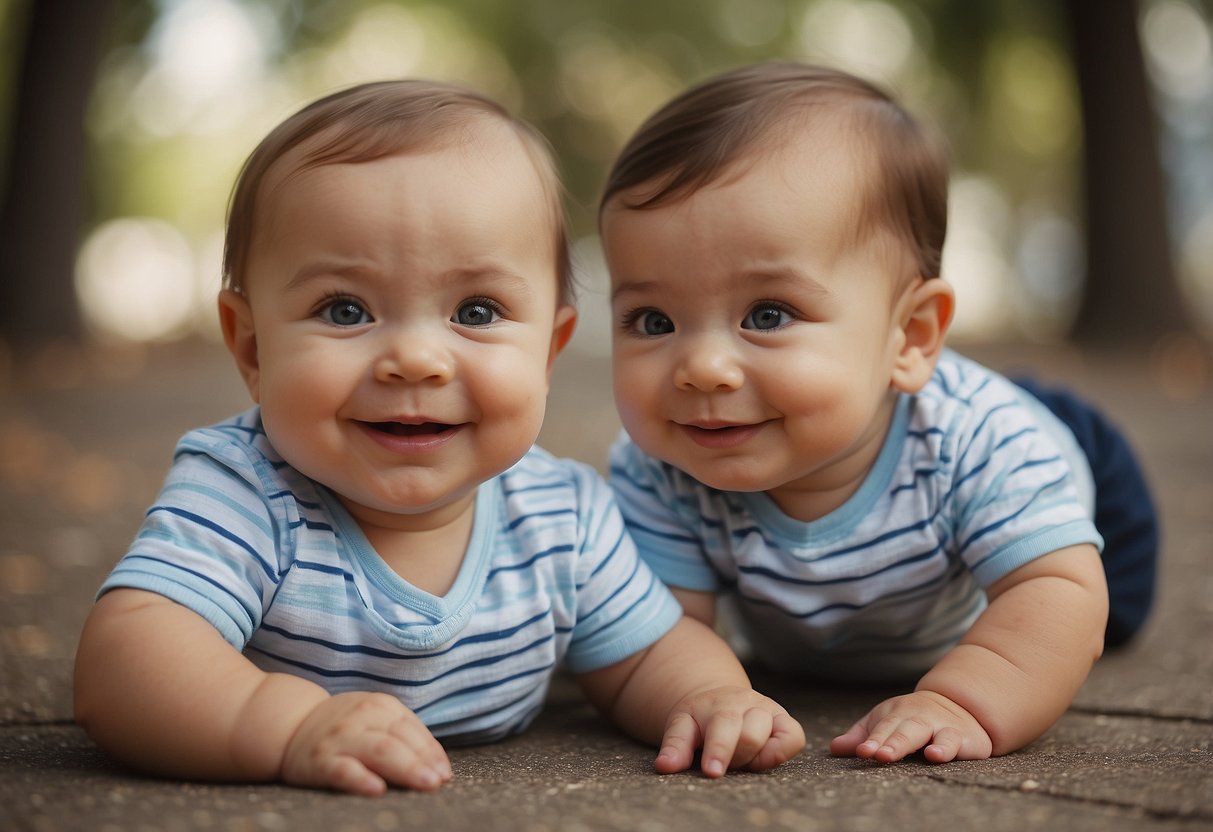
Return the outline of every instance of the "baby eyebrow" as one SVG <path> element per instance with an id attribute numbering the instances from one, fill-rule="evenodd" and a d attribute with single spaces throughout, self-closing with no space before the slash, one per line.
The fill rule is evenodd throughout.
<path id="1" fill-rule="evenodd" d="M 366 276 L 367 271 L 362 265 L 354 263 L 341 261 L 317 261 L 303 265 L 290 279 L 285 286 L 285 291 L 290 292 L 300 289 L 320 278 L 327 277 L 343 277 L 353 279 Z"/>
<path id="2" fill-rule="evenodd" d="M 508 269 L 492 265 L 463 266 L 447 270 L 440 275 L 443 280 L 455 283 L 466 284 L 473 283 L 482 286 L 494 286 L 501 291 L 516 294 L 530 294 L 533 290 L 532 281 Z M 391 276 L 384 276 L 378 268 L 372 265 L 345 261 L 319 261 L 302 266 L 290 279 L 285 287 L 288 292 L 297 290 L 321 278 L 335 277 L 361 281 L 391 280 Z"/>
<path id="3" fill-rule="evenodd" d="M 802 270 L 791 267 L 775 267 L 758 269 L 745 272 L 742 276 L 747 282 L 760 289 L 777 288 L 816 295 L 827 296 L 830 292 L 824 285 L 812 276 Z"/>
<path id="4" fill-rule="evenodd" d="M 804 271 L 791 267 L 778 267 L 749 269 L 738 273 L 737 279 L 758 292 L 771 291 L 775 289 L 794 290 L 802 293 L 806 292 L 824 297 L 829 295 L 829 290 L 819 281 Z M 622 295 L 633 294 L 647 294 L 659 291 L 662 287 L 662 282 L 654 280 L 624 280 L 613 286 L 610 297 L 612 301 Z"/>
<path id="5" fill-rule="evenodd" d="M 449 271 L 444 275 L 446 279 L 456 282 L 471 283 L 481 285 L 492 285 L 503 291 L 513 294 L 529 294 L 533 292 L 533 281 L 508 269 L 492 266 L 459 267 Z"/>
<path id="6" fill-rule="evenodd" d="M 661 283 L 657 281 L 648 280 L 644 281 L 624 281 L 619 283 L 613 287 L 610 296 L 610 300 L 615 300 L 619 295 L 634 294 L 642 294 L 652 292 L 661 288 Z"/>

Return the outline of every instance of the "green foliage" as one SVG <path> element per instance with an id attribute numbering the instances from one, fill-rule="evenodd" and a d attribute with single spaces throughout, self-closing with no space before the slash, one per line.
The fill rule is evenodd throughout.
<path id="1" fill-rule="evenodd" d="M 146 128 L 131 111 L 132 97 L 145 96 L 156 70 L 156 38 L 163 37 L 174 3 L 117 0 L 111 53 L 103 68 L 94 118 L 98 156 L 95 164 L 98 218 L 132 211 L 176 221 L 216 215 L 185 203 L 200 200 L 223 205 L 234 162 L 276 118 L 327 89 L 382 73 L 427 75 L 465 82 L 505 101 L 548 135 L 559 155 L 570 194 L 575 228 L 592 230 L 596 194 L 607 164 L 624 139 L 652 109 L 687 84 L 732 65 L 766 59 L 832 60 L 833 42 L 825 23 L 841 21 L 849 38 L 865 13 L 879 23 L 899 17 L 912 38 L 909 56 L 887 81 L 936 119 L 955 145 L 959 167 L 991 170 L 1010 187 L 1041 187 L 1042 177 L 1025 176 L 1025 171 L 1051 170 L 1071 163 L 1076 141 L 1075 96 L 1053 2 L 1028 0 L 859 3 L 836 0 L 652 0 L 641 3 L 608 3 L 601 0 L 451 0 L 442 3 L 401 0 L 243 0 L 237 6 L 257 23 L 265 74 L 247 81 L 272 105 L 259 117 L 218 131 L 195 122 L 178 131 Z M 220 165 L 211 175 L 196 174 L 200 159 L 216 159 Z M 239 147 L 239 152 L 221 152 L 216 144 Z M 873 55 L 872 67 L 881 69 L 881 56 Z"/>

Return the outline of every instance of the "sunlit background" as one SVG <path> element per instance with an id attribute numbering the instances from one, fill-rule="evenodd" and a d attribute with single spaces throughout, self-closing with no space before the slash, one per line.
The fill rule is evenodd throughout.
<path id="1" fill-rule="evenodd" d="M 307 101 L 343 85 L 384 77 L 423 76 L 460 81 L 503 101 L 550 135 L 568 180 L 582 295 L 582 324 L 573 347 L 600 354 L 606 350 L 604 279 L 592 224 L 596 190 L 613 152 L 651 110 L 690 82 L 739 62 L 777 57 L 830 62 L 885 83 L 950 136 L 955 152 L 951 224 L 943 271 L 960 296 L 955 338 L 1055 338 L 1075 314 L 1084 268 L 1079 161 L 1082 140 L 1077 87 L 1060 24 L 1045 3 L 974 3 L 998 11 L 999 22 L 967 76 L 956 24 L 941 34 L 934 3 L 869 0 L 717 0 L 695 3 L 616 3 L 564 0 L 517 2 L 288 2 L 284 0 L 160 0 L 154 3 L 118 3 L 112 43 L 105 52 L 88 116 L 92 213 L 77 257 L 76 284 L 86 322 L 99 338 L 144 342 L 217 335 L 213 298 L 218 286 L 222 225 L 229 189 L 242 160 L 267 130 Z M 1213 331 L 1213 55 L 1208 5 L 1192 0 L 1145 0 L 1140 5 L 1139 30 L 1153 95 L 1168 186 L 1169 226 L 1183 290 L 1200 326 Z M 26 6 L 0 1 L 0 44 Z M 0 75 L 11 81 L 11 64 Z"/>

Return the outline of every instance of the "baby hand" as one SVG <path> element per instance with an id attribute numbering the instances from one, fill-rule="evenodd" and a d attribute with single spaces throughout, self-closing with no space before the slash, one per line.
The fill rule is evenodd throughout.
<path id="1" fill-rule="evenodd" d="M 917 691 L 910 694 L 891 698 L 879 704 L 845 733 L 832 740 L 829 751 L 836 756 L 853 756 L 885 762 L 894 762 L 922 749 L 927 760 L 935 763 L 988 758 L 992 751 L 992 742 L 986 731 L 969 712 L 941 694 L 930 691 Z"/>
<path id="2" fill-rule="evenodd" d="M 702 745 L 701 768 L 706 777 L 721 777 L 728 769 L 746 768 L 757 771 L 775 767 L 799 753 L 805 745 L 805 735 L 799 723 L 774 701 L 748 688 L 738 687 L 720 687 L 689 696 L 676 704 L 667 721 L 661 748 L 655 763 L 656 770 L 663 774 L 679 772 L 691 767 L 696 749 Z"/>
<path id="3" fill-rule="evenodd" d="M 309 713 L 288 744 L 282 767 L 282 779 L 289 784 L 333 789 L 370 796 L 383 795 L 389 783 L 419 790 L 434 790 L 451 778 L 451 768 L 445 751 L 418 717 L 397 699 L 386 694 L 354 692 L 336 695 L 325 700 Z"/>

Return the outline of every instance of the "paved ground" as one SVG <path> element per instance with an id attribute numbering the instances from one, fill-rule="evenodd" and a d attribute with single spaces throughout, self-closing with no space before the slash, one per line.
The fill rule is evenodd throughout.
<path id="1" fill-rule="evenodd" d="M 452 752 L 456 781 L 436 795 L 395 792 L 375 801 L 274 786 L 223 786 L 149 780 L 130 774 L 103 756 L 71 721 L 70 680 L 76 637 L 96 586 L 122 551 L 159 482 L 175 438 L 187 428 L 228 415 L 247 401 L 225 357 L 213 348 L 168 346 L 149 359 L 135 354 L 51 354 L 37 366 L 0 371 L 0 830 L 398 830 L 624 830 L 793 829 L 798 830 L 957 829 L 1174 830 L 1213 829 L 1213 648 L 1213 384 L 1208 351 L 1178 341 L 1148 355 L 1085 355 L 1065 349 L 968 349 L 995 366 L 1030 365 L 1043 377 L 1064 380 L 1113 411 L 1137 444 L 1157 490 L 1166 525 L 1158 612 L 1137 644 L 1101 660 L 1071 711 L 1042 739 L 1018 753 L 995 760 L 932 766 L 918 760 L 885 767 L 828 756 L 825 745 L 884 692 L 876 690 L 814 687 L 759 677 L 757 683 L 787 704 L 806 726 L 809 748 L 773 774 L 735 774 L 714 783 L 694 775 L 659 777 L 650 772 L 651 751 L 625 739 L 591 711 L 565 679 L 557 682 L 548 710 L 525 736 L 495 745 Z M 598 357 L 562 356 L 543 444 L 560 453 L 599 462 L 615 429 L 605 362 Z"/>

